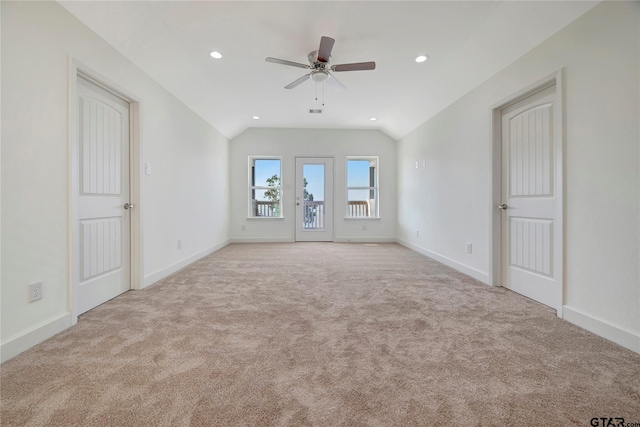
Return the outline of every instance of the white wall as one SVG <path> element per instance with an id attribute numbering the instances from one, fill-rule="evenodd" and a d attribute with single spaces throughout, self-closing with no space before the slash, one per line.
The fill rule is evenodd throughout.
<path id="1" fill-rule="evenodd" d="M 170 98 L 171 102 L 164 103 L 144 102 L 145 114 L 153 126 L 145 125 L 143 129 L 144 149 L 143 159 L 152 166 L 152 176 L 143 175 L 142 200 L 144 230 L 144 286 L 148 285 L 174 272 L 206 254 L 228 243 L 229 200 L 229 164 L 228 141 L 212 127 L 175 99 Z M 182 240 L 182 249 L 178 249 L 177 240 Z"/>
<path id="2" fill-rule="evenodd" d="M 332 130 L 251 128 L 233 139 L 230 144 L 231 178 L 231 217 L 230 234 L 233 241 L 294 241 L 294 225 L 295 157 L 334 157 L 334 241 L 391 241 L 395 239 L 396 212 L 395 206 L 396 170 L 396 142 L 382 132 L 375 130 Z M 282 156 L 283 219 L 248 218 L 248 157 L 253 155 Z M 345 183 L 346 156 L 379 156 L 379 167 L 380 219 L 345 219 L 346 206 Z M 366 224 L 366 230 L 361 229 Z"/>
<path id="3" fill-rule="evenodd" d="M 149 284 L 191 261 L 227 243 L 229 210 L 228 141 L 213 128 L 138 69 L 56 3 L 52 2 L 2 2 L 2 157 L 2 264 L 1 315 L 2 361 L 69 326 L 73 321 L 69 312 L 70 271 L 68 254 L 70 249 L 69 228 L 69 84 L 70 56 L 95 70 L 115 85 L 136 97 L 141 102 L 141 139 L 142 161 L 152 164 L 152 176 L 141 175 L 141 199 L 138 204 L 142 215 L 144 286 Z M 43 280 L 43 300 L 27 304 L 27 283 Z M 177 239 L 183 239 L 183 249 L 177 250 Z"/>
<path id="4" fill-rule="evenodd" d="M 566 175 L 565 306 L 563 311 L 566 319 L 640 352 L 640 273 L 639 268 L 640 226 L 639 74 L 640 2 L 604 2 L 401 139 L 398 144 L 398 238 L 407 245 L 440 258 L 485 281 L 489 278 L 491 180 L 490 182 L 491 125 L 490 108 L 503 99 L 559 69 L 564 68 Z M 428 166 L 415 170 L 415 161 L 425 158 Z M 473 255 L 466 254 L 466 242 L 473 242 Z M 416 228 L 421 230 L 419 239 L 415 234 Z"/>

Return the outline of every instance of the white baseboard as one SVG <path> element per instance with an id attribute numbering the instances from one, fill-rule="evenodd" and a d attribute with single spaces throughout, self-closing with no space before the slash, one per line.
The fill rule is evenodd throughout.
<path id="1" fill-rule="evenodd" d="M 292 243 L 296 241 L 293 238 L 283 237 L 266 237 L 262 238 L 258 237 L 250 237 L 248 238 L 233 238 L 229 241 L 232 243 Z M 367 237 L 335 237 L 333 241 L 337 243 L 346 243 L 350 242 L 367 243 L 375 243 L 396 242 L 396 238 Z"/>
<path id="2" fill-rule="evenodd" d="M 250 237 L 246 238 L 232 238 L 229 243 L 290 243 L 294 242 L 294 238 L 282 237 Z"/>
<path id="3" fill-rule="evenodd" d="M 360 237 L 335 237 L 333 242 L 340 243 L 390 243 L 397 242 L 395 238 L 370 237 L 364 237 L 358 236 Z"/>
<path id="4" fill-rule="evenodd" d="M 3 363 L 21 353 L 38 344 L 71 327 L 73 323 L 71 312 L 66 312 L 53 317 L 13 336 L 0 344 L 0 363 Z"/>
<path id="5" fill-rule="evenodd" d="M 463 273 L 476 279 L 486 284 L 491 285 L 488 273 L 483 272 L 471 267 L 458 262 L 450 258 L 438 254 L 422 247 L 409 242 L 404 241 L 400 239 L 395 239 L 397 243 L 424 255 Z"/>
<path id="6" fill-rule="evenodd" d="M 563 308 L 563 319 L 595 334 L 618 344 L 637 353 L 640 353 L 640 334 L 622 327 L 612 324 L 609 322 L 586 313 L 576 308 L 565 305 Z"/>
<path id="7" fill-rule="evenodd" d="M 221 249 L 229 244 L 231 240 L 225 240 L 225 241 L 200 251 L 173 264 L 169 266 L 156 271 L 144 277 L 142 288 L 143 289 L 172 274 L 208 255 L 216 251 Z"/>

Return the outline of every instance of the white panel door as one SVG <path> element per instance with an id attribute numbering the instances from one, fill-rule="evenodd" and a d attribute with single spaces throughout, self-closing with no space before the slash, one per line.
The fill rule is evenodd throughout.
<path id="1" fill-rule="evenodd" d="M 296 222 L 295 241 L 333 241 L 333 158 L 296 158 Z"/>
<path id="2" fill-rule="evenodd" d="M 562 303 L 562 282 L 558 267 L 562 261 L 561 246 L 562 230 L 557 229 L 558 220 L 557 177 L 556 151 L 558 142 L 555 137 L 556 115 L 554 109 L 555 85 L 502 110 L 502 168 L 503 202 L 500 207 L 503 211 L 502 218 L 502 282 L 503 286 L 558 310 Z"/>
<path id="3" fill-rule="evenodd" d="M 124 207 L 129 201 L 129 104 L 121 99 L 81 78 L 78 78 L 79 168 L 78 208 L 79 260 L 78 314 L 85 312 L 130 289 L 130 209 Z"/>

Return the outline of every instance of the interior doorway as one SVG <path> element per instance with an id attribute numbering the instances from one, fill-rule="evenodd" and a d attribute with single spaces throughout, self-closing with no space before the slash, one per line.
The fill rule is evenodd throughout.
<path id="1" fill-rule="evenodd" d="M 123 293 L 132 288 L 132 235 L 133 215 L 131 167 L 132 161 L 132 106 L 129 100 L 89 77 L 77 73 L 76 79 L 73 147 L 71 151 L 72 179 L 72 259 L 73 272 L 72 287 L 72 313 L 77 316 Z"/>
<path id="2" fill-rule="evenodd" d="M 499 223 L 499 240 L 493 242 L 499 245 L 496 262 L 501 266 L 493 271 L 497 273 L 500 285 L 556 309 L 560 317 L 563 300 L 563 209 L 562 112 L 557 81 L 555 77 L 548 82 L 518 96 L 494 110 L 494 129 L 499 137 L 494 142 L 494 150 L 499 150 L 500 184 L 498 188 L 494 185 L 494 213 Z"/>

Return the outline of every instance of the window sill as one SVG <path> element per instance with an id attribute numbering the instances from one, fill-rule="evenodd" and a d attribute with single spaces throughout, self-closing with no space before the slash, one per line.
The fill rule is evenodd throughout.
<path id="1" fill-rule="evenodd" d="M 282 217 L 246 217 L 247 220 L 284 220 L 285 218 L 281 216 Z"/>
<path id="2" fill-rule="evenodd" d="M 344 217 L 345 220 L 379 220 L 382 218 L 378 217 Z"/>

